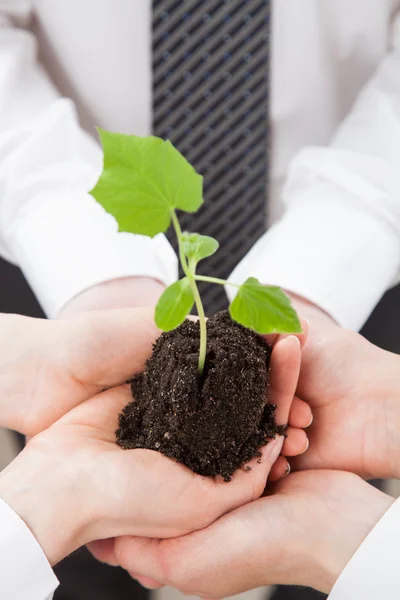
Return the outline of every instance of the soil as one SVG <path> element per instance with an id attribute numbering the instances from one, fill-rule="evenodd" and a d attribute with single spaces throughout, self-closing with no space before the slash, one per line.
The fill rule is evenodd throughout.
<path id="1" fill-rule="evenodd" d="M 156 450 L 182 463 L 197 473 L 206 476 L 221 475 L 227 482 L 237 469 L 260 455 L 260 448 L 276 435 L 284 433 L 284 428 L 276 425 L 274 414 L 275 406 L 266 403 L 269 389 L 269 362 L 272 348 L 259 335 L 231 320 L 228 312 L 220 312 L 207 321 L 207 352 L 204 372 L 200 377 L 197 368 L 199 348 L 199 323 L 187 320 L 174 331 L 162 334 L 154 345 L 153 353 L 146 363 L 144 372 L 135 376 L 131 381 L 132 394 L 136 400 L 126 406 L 119 418 L 119 428 L 117 432 L 117 443 L 125 449 L 142 448 Z"/>

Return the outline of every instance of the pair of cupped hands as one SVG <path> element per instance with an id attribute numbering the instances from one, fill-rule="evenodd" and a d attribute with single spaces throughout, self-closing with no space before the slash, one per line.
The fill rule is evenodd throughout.
<path id="1" fill-rule="evenodd" d="M 398 424 L 400 417 L 397 398 L 400 387 L 399 358 L 375 347 L 356 334 L 341 329 L 324 316 L 306 323 L 300 336 L 269 336 L 272 345 L 270 402 L 276 404 L 277 422 L 288 425 L 286 438 L 275 439 L 262 449 L 262 460 L 251 463 L 251 471 L 239 470 L 230 483 L 200 476 L 156 452 L 145 450 L 122 451 L 115 443 L 118 414 L 131 398 L 129 387 L 124 382 L 143 367 L 159 334 L 153 322 L 153 307 L 89 312 L 69 320 L 45 321 L 0 314 L 0 426 L 10 427 L 32 438 L 22 453 L 0 475 L 0 496 L 25 520 L 53 565 L 85 543 L 99 560 L 123 567 L 148 588 L 169 584 L 187 593 L 217 597 L 232 595 L 254 587 L 275 583 L 307 585 L 328 592 L 354 552 L 394 500 L 369 485 L 361 477 L 396 477 L 400 454 Z M 287 477 L 288 456 L 294 470 Z"/>

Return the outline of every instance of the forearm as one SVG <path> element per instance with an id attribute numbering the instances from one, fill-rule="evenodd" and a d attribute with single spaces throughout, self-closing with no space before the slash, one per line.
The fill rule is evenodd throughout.
<path id="1" fill-rule="evenodd" d="M 71 484 L 68 477 L 68 468 L 66 464 L 53 458 L 50 465 L 48 459 L 37 460 L 37 453 L 32 459 L 26 449 L 0 474 L 0 496 L 15 512 L 19 516 L 29 529 L 42 549 L 50 564 L 54 565 L 82 545 L 81 538 L 87 524 L 87 519 L 83 509 L 84 505 L 79 503 L 79 495 L 73 494 L 67 489 Z M 77 475 L 75 483 L 80 479 Z"/>

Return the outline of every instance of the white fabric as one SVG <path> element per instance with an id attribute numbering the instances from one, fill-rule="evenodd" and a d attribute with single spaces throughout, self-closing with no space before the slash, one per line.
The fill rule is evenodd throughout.
<path id="1" fill-rule="evenodd" d="M 273 222 L 282 214 L 281 189 L 285 182 L 286 217 L 259 244 L 234 275 L 240 279 L 257 274 L 265 283 L 280 284 L 315 301 L 345 326 L 359 328 L 386 289 L 392 285 L 400 269 L 399 231 L 400 227 L 398 158 L 400 154 L 400 59 L 396 47 L 400 37 L 397 16 L 400 0 L 325 0 L 287 0 L 273 3 L 272 118 L 271 194 L 270 217 Z M 65 302 L 85 288 L 103 280 L 130 275 L 149 275 L 170 284 L 176 274 L 176 260 L 163 236 L 154 242 L 135 236 L 118 234 L 115 226 L 87 194 L 101 169 L 100 151 L 79 126 L 74 107 L 91 133 L 94 124 L 113 130 L 144 135 L 151 131 L 151 1 L 97 0 L 58 2 L 51 0 L 0 0 L 0 57 L 0 244 L 2 255 L 21 266 L 47 313 L 53 317 Z M 36 45 L 45 70 L 36 61 Z M 25 30 L 33 14 L 32 33 Z M 60 99 L 64 95 L 74 102 Z"/>
<path id="2" fill-rule="evenodd" d="M 0 498 L 0 599 L 5 600 L 50 600 L 59 584 L 57 579 L 40 546 L 29 529 L 14 511 Z"/>
<path id="3" fill-rule="evenodd" d="M 393 600 L 399 596 L 400 582 L 400 573 L 398 565 L 400 553 L 400 500 L 397 500 L 380 520 L 354 555 L 345 568 L 332 589 L 329 600 L 374 600 L 378 599 Z"/>

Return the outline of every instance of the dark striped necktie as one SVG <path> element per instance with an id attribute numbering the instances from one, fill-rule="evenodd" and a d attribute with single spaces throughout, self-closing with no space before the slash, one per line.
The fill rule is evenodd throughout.
<path id="1" fill-rule="evenodd" d="M 199 273 L 226 279 L 234 268 L 265 230 L 266 220 L 268 125 L 268 87 L 270 35 L 270 0 L 153 0 L 153 93 L 154 97 L 153 126 L 154 134 L 172 142 L 204 177 L 204 205 L 196 215 L 180 215 L 182 229 L 215 237 L 220 243 L 219 251 L 204 262 L 204 272 L 200 263 Z M 228 305 L 222 286 L 204 284 L 201 291 L 208 316 Z M 170 239 L 176 248 L 173 234 Z"/>

